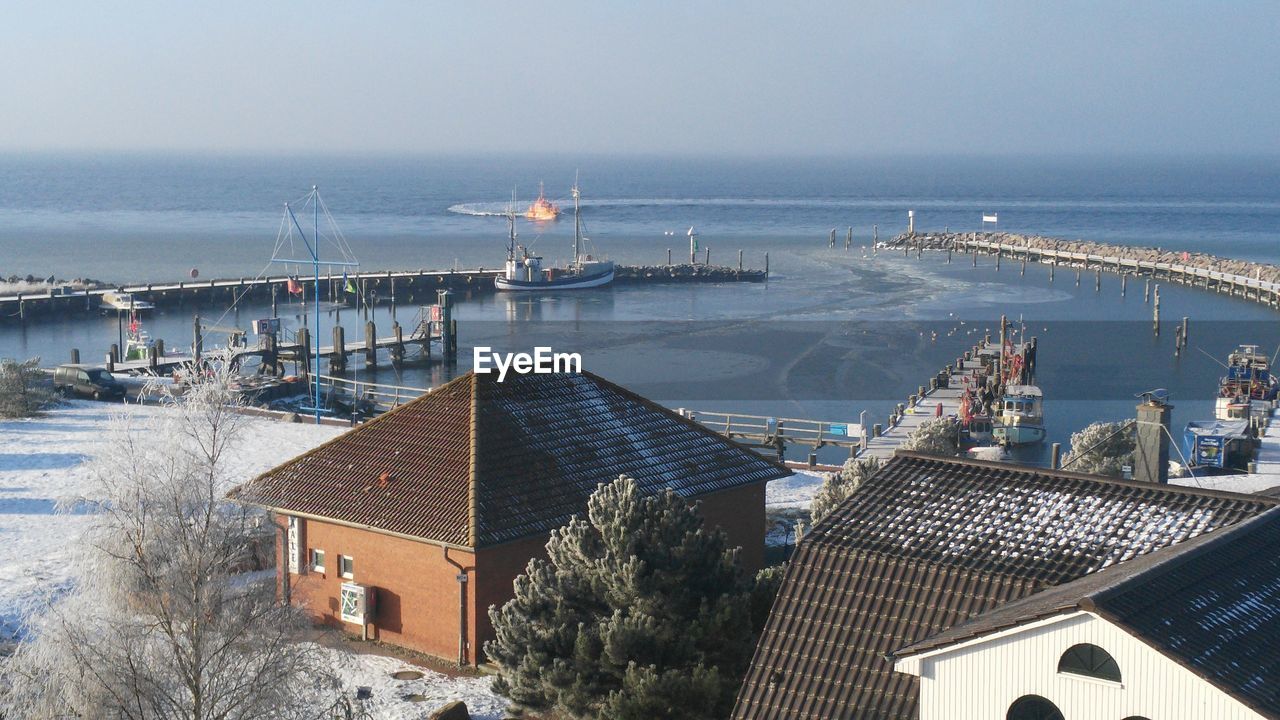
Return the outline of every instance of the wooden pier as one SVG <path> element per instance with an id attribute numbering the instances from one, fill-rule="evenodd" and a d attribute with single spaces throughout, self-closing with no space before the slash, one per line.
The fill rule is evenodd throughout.
<path id="1" fill-rule="evenodd" d="M 262 301 L 287 299 L 290 276 L 257 277 L 137 284 L 81 290 L 54 287 L 42 293 L 28 293 L 0 296 L 0 321 L 24 321 L 52 314 L 88 314 L 102 312 L 103 296 L 109 293 L 125 293 L 159 307 L 184 304 L 227 305 L 244 300 Z M 434 270 L 399 270 L 353 273 L 345 277 L 320 277 L 318 289 L 327 303 L 342 300 L 346 282 L 354 283 L 363 302 L 372 305 L 416 304 L 425 297 L 433 297 L 438 290 L 448 290 L 464 296 L 496 292 L 494 281 L 499 269 L 482 267 L 474 269 Z M 737 268 L 699 263 L 617 267 L 615 284 L 762 282 L 768 280 L 767 253 L 765 270 L 744 268 L 740 254 Z M 318 288 L 314 277 L 296 277 L 291 280 L 301 287 L 303 298 L 313 299 Z"/>
<path id="2" fill-rule="evenodd" d="M 951 379 L 969 376 L 984 367 L 983 357 L 996 357 L 1000 351 L 1000 345 L 985 339 L 931 380 L 929 388 L 922 387 L 904 403 L 898 405 L 884 426 L 876 425 L 871 428 L 865 449 L 858 453 L 858 457 L 867 456 L 888 460 L 904 444 L 911 433 L 925 422 L 938 417 L 958 416 L 960 412 L 960 402 L 965 390 L 960 381 L 953 383 Z"/>

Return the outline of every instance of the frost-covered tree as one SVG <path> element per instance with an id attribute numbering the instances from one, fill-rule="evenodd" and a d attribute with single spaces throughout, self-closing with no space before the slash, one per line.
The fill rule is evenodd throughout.
<path id="1" fill-rule="evenodd" d="M 0 418 L 17 418 L 33 416 L 52 401 L 52 390 L 45 385 L 39 365 L 40 357 L 35 357 L 25 361 L 19 361 L 7 358 L 0 358 Z"/>
<path id="2" fill-rule="evenodd" d="M 942 456 L 956 456 L 960 452 L 957 442 L 956 424 L 949 418 L 930 418 L 910 432 L 901 449 Z"/>
<path id="3" fill-rule="evenodd" d="M 298 611 L 277 601 L 272 579 L 246 574 L 267 523 L 260 513 L 223 500 L 231 479 L 224 468 L 241 430 L 240 399 L 228 388 L 229 370 L 218 364 L 210 374 L 192 374 L 183 398 L 162 392 L 169 411 L 140 422 L 117 421 L 107 450 L 93 467 L 97 510 L 75 558 L 70 585 L 27 618 L 30 636 L 2 668 L 7 691 L 0 716 L 12 719 L 95 718 L 213 720 L 308 717 L 330 688 L 330 667 L 314 644 L 295 642 L 308 625 Z"/>
<path id="4" fill-rule="evenodd" d="M 816 525 L 841 503 L 856 492 L 860 485 L 880 469 L 880 461 L 875 457 L 869 456 L 862 458 L 851 458 L 847 460 L 840 471 L 826 474 L 821 487 L 812 502 L 810 509 L 810 525 Z"/>
<path id="5" fill-rule="evenodd" d="M 547 546 L 548 560 L 534 559 L 515 583 L 515 597 L 501 608 L 489 608 L 497 640 L 486 644 L 486 654 L 502 670 L 494 688 L 522 706 L 555 709 L 573 718 L 607 718 L 621 720 L 722 718 L 730 711 L 780 579 L 779 572 L 762 573 L 758 582 L 745 573 L 721 530 L 705 528 L 698 509 L 670 491 L 642 497 L 633 479 L 623 477 L 598 489 L 590 498 L 586 515 L 553 532 Z"/>
<path id="6" fill-rule="evenodd" d="M 1121 477 L 1125 465 L 1132 465 L 1136 448 L 1136 434 L 1131 422 L 1096 422 L 1072 435 L 1070 443 L 1071 450 L 1063 460 L 1063 468 L 1075 472 Z"/>

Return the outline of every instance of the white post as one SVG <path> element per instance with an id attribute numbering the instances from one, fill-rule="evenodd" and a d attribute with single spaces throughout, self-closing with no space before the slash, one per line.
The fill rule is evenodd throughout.
<path id="1" fill-rule="evenodd" d="M 908 210 L 908 227 L 907 232 L 910 236 L 914 234 L 914 210 Z"/>

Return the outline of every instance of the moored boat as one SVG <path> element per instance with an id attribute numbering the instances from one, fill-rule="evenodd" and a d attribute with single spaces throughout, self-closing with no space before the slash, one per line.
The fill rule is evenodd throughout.
<path id="1" fill-rule="evenodd" d="M 994 419 L 993 434 L 996 441 L 1006 445 L 1025 445 L 1043 442 L 1046 436 L 1042 406 L 1043 396 L 1039 387 L 1032 385 L 1008 385 L 1005 390 Z"/>
<path id="2" fill-rule="evenodd" d="M 1270 359 L 1260 351 L 1257 345 L 1241 345 L 1229 355 L 1225 374 L 1219 382 L 1219 391 L 1215 403 L 1215 418 L 1219 420 L 1247 420 L 1255 413 L 1266 414 L 1280 393 L 1280 385 L 1275 377 L 1269 371 Z"/>
<path id="3" fill-rule="evenodd" d="M 598 258 L 584 251 L 584 246 L 589 240 L 583 236 L 580 208 L 580 192 L 576 182 L 572 190 L 574 201 L 575 227 L 572 263 L 563 268 L 543 267 L 543 257 L 530 253 L 529 249 L 517 243 L 514 212 L 508 212 L 509 230 L 508 253 L 502 274 L 494 278 L 497 290 L 520 291 L 572 290 L 598 287 L 609 284 L 614 278 L 615 271 L 614 262 Z"/>
<path id="4" fill-rule="evenodd" d="M 138 299 L 131 294 L 116 290 L 103 293 L 101 301 L 100 308 L 104 310 L 133 311 L 134 312 L 155 309 L 154 303 Z"/>

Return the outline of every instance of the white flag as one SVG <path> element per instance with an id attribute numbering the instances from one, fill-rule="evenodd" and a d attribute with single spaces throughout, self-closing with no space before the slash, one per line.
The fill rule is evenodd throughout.
<path id="1" fill-rule="evenodd" d="M 985 222 L 996 223 L 997 221 L 997 214 L 982 214 L 982 222 L 987 223 Z"/>

